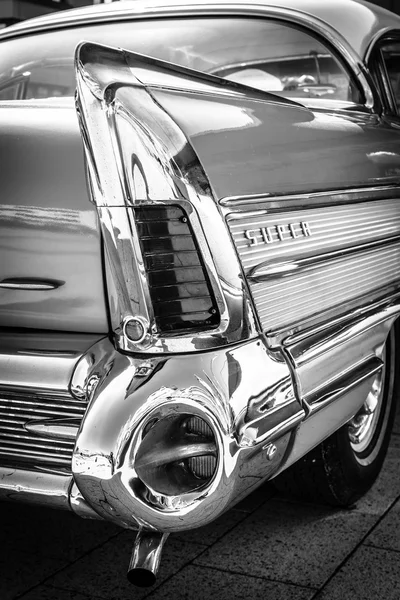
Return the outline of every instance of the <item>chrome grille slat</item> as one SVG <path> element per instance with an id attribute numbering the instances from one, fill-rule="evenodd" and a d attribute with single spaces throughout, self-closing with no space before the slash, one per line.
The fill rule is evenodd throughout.
<path id="1" fill-rule="evenodd" d="M 31 408 L 32 402 L 31 398 L 40 398 L 40 405 L 46 408 L 50 408 L 73 410 L 74 408 L 79 411 L 81 408 L 81 402 L 75 400 L 71 398 L 71 401 L 66 401 L 65 396 L 61 397 L 59 402 L 56 398 L 47 399 L 43 397 L 39 394 L 33 394 L 29 397 L 28 394 L 20 395 L 19 394 L 17 398 L 6 394 L 2 394 L 0 387 L 0 404 L 7 401 L 7 404 L 18 405 L 24 406 L 25 404 Z M 27 396 L 30 400 L 26 400 Z"/>
<path id="2" fill-rule="evenodd" d="M 24 431 L 15 433 L 15 432 L 8 430 L 4 430 L 4 428 L 0 426 L 0 436 L 3 443 L 6 439 L 11 444 L 20 444 L 23 446 L 29 446 L 33 444 L 37 447 L 42 447 L 46 448 L 49 447 L 66 451 L 70 450 L 75 445 L 71 441 L 65 440 L 57 440 L 53 438 L 48 438 L 31 435 L 25 435 Z"/>
<path id="3" fill-rule="evenodd" d="M 83 419 L 87 404 L 77 400 L 65 392 L 55 393 L 49 393 L 45 390 L 14 390 L 7 387 L 0 387 L 0 458 L 2 462 L 28 468 L 70 468 L 74 442 L 69 440 L 45 437 L 41 435 L 36 435 L 24 429 L 24 424 L 30 421 L 40 421 L 44 419 L 53 419 L 66 418 Z"/>
<path id="4" fill-rule="evenodd" d="M 27 406 L 22 409 L 19 409 L 13 406 L 12 409 L 9 410 L 8 415 L 15 417 L 19 417 L 22 419 L 26 420 L 34 418 L 57 417 L 76 417 L 80 416 L 80 413 L 76 411 L 72 412 L 73 411 L 68 412 L 66 411 L 54 410 L 32 409 L 32 411 L 27 410 Z M 7 409 L 7 405 L 0 405 L 0 414 Z"/>
<path id="5" fill-rule="evenodd" d="M 32 443 L 21 443 L 21 442 L 6 438 L 4 441 L 3 446 L 7 445 L 7 446 L 11 451 L 14 447 L 15 450 L 21 453 L 25 452 L 31 454 L 32 454 Z M 59 456 L 64 459 L 70 460 L 70 455 L 73 448 L 73 444 L 69 449 L 67 449 L 55 446 L 56 447 L 51 448 L 52 452 L 47 452 L 46 459 L 48 455 L 49 456 Z M 47 446 L 43 444 L 35 444 L 35 448 L 34 452 L 39 454 L 44 450 L 48 450 Z"/>
<path id="6" fill-rule="evenodd" d="M 15 429 L 15 425 L 20 425 L 20 420 L 13 419 L 3 415 L 2 418 L 2 422 L 0 427 L 1 429 L 5 429 L 8 427 L 4 424 L 6 423 L 9 423 L 9 427 L 13 430 Z"/>
<path id="7" fill-rule="evenodd" d="M 58 454 L 60 453 L 53 454 L 47 453 L 45 463 L 42 459 L 43 455 L 41 452 L 21 449 L 20 448 L 16 449 L 0 445 L 0 460 L 8 463 L 11 462 L 19 466 L 25 465 L 28 469 L 30 465 L 35 466 L 44 467 L 49 466 L 54 468 L 59 467 L 63 469 L 67 466 L 70 467 L 71 461 L 71 456 L 64 457 Z"/>

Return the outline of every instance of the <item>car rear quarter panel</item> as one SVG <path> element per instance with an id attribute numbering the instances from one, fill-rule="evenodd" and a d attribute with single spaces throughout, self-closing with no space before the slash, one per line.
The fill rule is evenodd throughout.
<path id="1" fill-rule="evenodd" d="M 54 280 L 56 288 L 40 291 L 16 289 L 0 289 L 0 326 L 102 333 L 108 331 L 102 272 L 101 243 L 96 210 L 89 200 L 86 186 L 82 145 L 72 98 L 70 104 L 57 106 L 53 104 L 22 102 L 0 106 L 0 253 L 0 282 L 9 279 Z"/>
<path id="2" fill-rule="evenodd" d="M 297 194 L 318 191 L 327 191 L 352 187 L 391 183 L 400 179 L 400 156 L 399 152 L 400 134 L 397 130 L 379 122 L 377 118 L 368 114 L 342 115 L 268 103 L 223 98 L 219 99 L 157 91 L 153 89 L 152 93 L 157 100 L 168 111 L 190 139 L 210 179 L 216 195 L 220 199 L 232 196 Z"/>

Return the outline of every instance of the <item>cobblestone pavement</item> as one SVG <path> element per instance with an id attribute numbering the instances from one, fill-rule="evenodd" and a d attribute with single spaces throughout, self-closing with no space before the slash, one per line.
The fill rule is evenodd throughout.
<path id="1" fill-rule="evenodd" d="M 125 580 L 134 534 L 106 523 L 80 519 L 68 513 L 3 503 L 0 518 L 0 600 L 132 600 L 146 598 L 154 600 L 168 599 L 209 600 L 261 599 L 272 600 L 400 600 L 400 417 L 399 413 L 384 469 L 372 490 L 350 510 L 334 510 L 320 506 L 290 501 L 277 496 L 270 485 L 264 486 L 212 524 L 200 529 L 170 537 L 166 544 L 157 584 L 145 590 L 133 587 Z"/>

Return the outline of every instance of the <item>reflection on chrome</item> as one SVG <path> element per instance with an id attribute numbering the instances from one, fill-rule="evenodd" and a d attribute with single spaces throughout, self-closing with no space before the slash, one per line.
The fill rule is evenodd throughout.
<path id="1" fill-rule="evenodd" d="M 153 358 L 151 371 L 147 359 L 119 354 L 107 339 L 91 349 L 93 360 L 92 372 L 99 374 L 99 382 L 77 438 L 73 461 L 74 478 L 83 495 L 99 515 L 130 528 L 141 526 L 166 532 L 198 526 L 214 518 L 260 481 L 250 473 L 260 472 L 261 464 L 266 460 L 259 477 L 271 476 L 279 467 L 287 449 L 289 430 L 302 420 L 305 414 L 295 397 L 287 365 L 269 358 L 264 345 L 257 340 L 229 350 L 216 350 L 202 355 L 201 360 L 195 355 Z M 267 376 L 258 382 L 257 374 L 262 370 Z M 100 364 L 108 364 L 107 370 L 101 374 Z M 113 414 L 112 421 L 105 417 L 111 409 Z M 278 450 L 271 454 L 271 441 Z"/>
<path id="2" fill-rule="evenodd" d="M 143 65 L 157 76 L 157 62 L 109 48 L 85 43 L 78 48 L 76 61 L 78 88 L 78 108 L 89 167 L 90 184 L 99 215 L 105 244 L 108 290 L 112 323 L 117 343 L 122 350 L 156 352 L 184 352 L 208 349 L 255 336 L 256 332 L 253 313 L 236 254 L 211 192 L 210 184 L 198 158 L 181 129 L 155 101 L 137 77 L 143 77 Z M 165 335 L 157 325 L 144 263 L 144 257 L 134 208 L 161 206 L 180 207 L 189 226 L 199 252 L 199 266 L 204 269 L 219 317 L 218 322 L 211 318 L 209 327 L 192 334 L 190 330 L 175 337 Z M 132 314 L 149 323 L 148 334 L 136 342 L 125 335 L 123 324 Z M 163 73 L 164 85 L 174 85 L 175 73 Z M 124 85 L 117 88 L 107 87 L 109 79 L 120 79 Z M 212 84 L 207 81 L 193 85 L 213 89 Z M 228 293 L 221 282 L 226 282 L 230 289 Z"/>

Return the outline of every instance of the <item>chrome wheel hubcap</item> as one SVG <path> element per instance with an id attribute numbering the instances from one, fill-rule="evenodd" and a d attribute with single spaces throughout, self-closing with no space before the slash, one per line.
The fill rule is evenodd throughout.
<path id="1" fill-rule="evenodd" d="M 348 422 L 348 433 L 353 450 L 358 453 L 362 453 L 367 449 L 373 438 L 375 433 L 382 407 L 382 401 L 384 392 L 386 371 L 386 353 L 384 350 L 382 358 L 384 364 L 381 370 L 376 376 L 372 385 L 371 390 L 366 399 L 363 405 L 356 415 Z"/>

